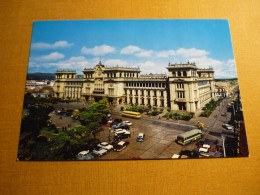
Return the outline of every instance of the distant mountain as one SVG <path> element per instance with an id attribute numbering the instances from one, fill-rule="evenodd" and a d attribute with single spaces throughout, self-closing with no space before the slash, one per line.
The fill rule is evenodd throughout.
<path id="1" fill-rule="evenodd" d="M 55 73 L 42 73 L 36 72 L 38 73 L 27 73 L 27 80 L 55 80 Z"/>
<path id="2" fill-rule="evenodd" d="M 55 73 L 42 73 L 39 72 L 35 73 L 27 73 L 27 80 L 55 80 Z M 77 75 L 77 78 L 82 79 L 83 79 L 83 75 Z"/>

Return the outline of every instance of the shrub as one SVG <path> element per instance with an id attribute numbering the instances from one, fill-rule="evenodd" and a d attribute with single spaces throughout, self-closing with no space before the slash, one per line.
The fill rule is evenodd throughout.
<path id="1" fill-rule="evenodd" d="M 136 106 L 132 106 L 127 108 L 124 110 L 130 111 L 143 113 L 147 111 L 148 111 L 148 109 L 141 107 Z"/>
<path id="2" fill-rule="evenodd" d="M 224 98 L 219 98 L 219 99 L 215 101 L 216 100 L 211 100 L 210 102 L 206 104 L 204 108 L 201 110 L 204 110 L 201 114 L 200 116 L 205 117 L 209 117 L 210 115 L 214 110 L 220 103 L 223 99 Z"/>
<path id="3" fill-rule="evenodd" d="M 167 112 L 164 116 L 164 117 L 169 118 L 175 119 L 178 120 L 186 120 L 186 121 L 190 120 L 193 116 L 193 114 L 189 113 L 185 114 L 181 114 L 169 112 Z"/>

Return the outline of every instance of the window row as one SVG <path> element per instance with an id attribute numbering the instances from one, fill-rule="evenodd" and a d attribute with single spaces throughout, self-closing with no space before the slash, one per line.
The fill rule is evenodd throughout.
<path id="1" fill-rule="evenodd" d="M 165 88 L 166 86 L 166 84 L 164 83 L 158 82 L 160 83 L 145 82 L 140 82 L 142 83 L 138 82 L 126 82 L 125 85 L 125 87 L 156 87 Z"/>
<path id="2" fill-rule="evenodd" d="M 177 88 L 185 89 L 184 88 L 184 83 L 178 83 L 176 84 Z"/>
<path id="3" fill-rule="evenodd" d="M 157 96 L 157 94 L 161 96 L 164 96 L 164 91 L 148 91 L 150 90 L 146 91 L 146 95 L 151 96 L 149 95 Z M 144 96 L 145 91 L 144 90 L 140 90 L 140 94 L 139 94 L 138 90 L 129 90 L 129 95 L 142 95 Z M 125 95 L 127 95 L 127 89 L 125 89 Z"/>
<path id="4" fill-rule="evenodd" d="M 84 83 L 80 82 L 65 82 L 65 85 L 82 85 Z"/>
<path id="5" fill-rule="evenodd" d="M 177 92 L 177 97 L 180 98 L 185 98 L 185 92 Z"/>
<path id="6" fill-rule="evenodd" d="M 131 78 L 135 77 L 139 77 L 139 73 L 133 73 L 123 72 L 118 73 L 120 74 L 114 73 L 107 73 L 107 77 L 109 78 L 113 78 L 117 77 L 117 75 L 121 78 L 122 77 Z"/>
<path id="7" fill-rule="evenodd" d="M 152 102 L 150 99 L 146 99 L 146 101 L 145 103 L 145 99 L 140 99 L 140 103 L 138 99 L 139 98 L 129 98 L 129 100 L 126 96 L 125 101 L 126 102 L 130 104 L 136 104 L 145 105 L 158 106 L 159 102 L 161 107 L 165 107 L 166 105 L 165 106 L 165 101 L 163 100 L 153 100 L 153 105 Z"/>

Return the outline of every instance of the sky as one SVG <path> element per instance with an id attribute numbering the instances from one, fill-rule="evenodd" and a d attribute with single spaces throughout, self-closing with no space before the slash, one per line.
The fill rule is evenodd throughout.
<path id="1" fill-rule="evenodd" d="M 167 67 L 169 62 L 173 64 L 178 63 L 195 62 L 198 68 L 213 68 L 215 72 L 215 78 L 233 78 L 237 77 L 234 57 L 228 20 L 196 20 L 191 20 L 86 20 L 52 21 L 36 21 L 33 25 L 28 72 L 33 72 L 54 73 L 58 70 L 76 70 L 78 74 L 82 74 L 83 68 L 90 68 L 95 66 L 101 60 L 104 65 L 110 67 L 116 66 L 131 67 L 140 67 L 141 74 L 158 73 L 167 73 Z"/>

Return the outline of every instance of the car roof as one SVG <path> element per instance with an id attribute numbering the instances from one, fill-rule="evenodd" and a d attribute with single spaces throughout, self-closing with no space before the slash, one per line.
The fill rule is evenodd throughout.
<path id="1" fill-rule="evenodd" d="M 89 153 L 89 149 L 88 151 L 82 151 L 78 154 L 80 155 L 84 155 Z"/>
<path id="2" fill-rule="evenodd" d="M 123 145 L 125 142 L 126 141 L 121 141 L 117 144 L 119 145 Z"/>
<path id="3" fill-rule="evenodd" d="M 143 136 L 145 134 L 143 133 L 139 133 L 138 136 Z"/>

